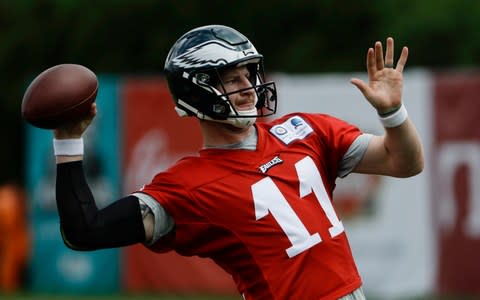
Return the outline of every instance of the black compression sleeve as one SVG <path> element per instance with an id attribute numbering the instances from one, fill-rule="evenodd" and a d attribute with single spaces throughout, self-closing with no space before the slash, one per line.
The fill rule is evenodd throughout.
<path id="1" fill-rule="evenodd" d="M 123 198 L 100 210 L 96 206 L 94 198 L 85 179 L 82 161 L 65 163 L 57 164 L 56 193 L 57 208 L 59 213 L 62 236 L 66 245 L 70 248 L 76 250 L 92 250 L 125 246 L 145 241 L 145 232 L 138 200 L 134 195 Z"/>

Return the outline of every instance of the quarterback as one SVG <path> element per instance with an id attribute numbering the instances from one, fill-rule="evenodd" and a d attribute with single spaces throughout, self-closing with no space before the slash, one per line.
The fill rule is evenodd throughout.
<path id="1" fill-rule="evenodd" d="M 364 133 L 355 126 L 332 116 L 319 113 L 294 112 L 267 122 L 256 122 L 257 118 L 274 115 L 277 105 L 276 83 L 265 81 L 262 56 L 244 35 L 232 28 L 219 25 L 210 25 L 193 29 L 182 36 L 174 43 L 166 59 L 165 72 L 177 114 L 199 119 L 204 144 L 198 155 L 184 158 L 163 172 L 157 174 L 141 189 L 101 209 L 97 208 L 83 171 L 83 133 L 95 116 L 97 107 L 93 103 L 89 117 L 77 123 L 54 130 L 54 149 L 57 165 L 56 197 L 62 237 L 66 245 L 75 250 L 93 250 L 142 243 L 151 250 L 160 253 L 175 251 L 182 255 L 210 258 L 231 275 L 243 299 L 305 299 L 309 300 L 364 299 L 361 279 L 351 252 L 344 227 L 332 204 L 335 179 L 353 172 L 400 177 L 414 176 L 423 170 L 423 149 L 417 133 L 402 102 L 403 72 L 409 50 L 404 46 L 398 61 L 394 62 L 394 40 L 387 38 L 385 53 L 381 41 L 367 51 L 368 82 L 353 78 L 351 83 L 357 87 L 376 111 L 385 129 L 383 136 Z"/>

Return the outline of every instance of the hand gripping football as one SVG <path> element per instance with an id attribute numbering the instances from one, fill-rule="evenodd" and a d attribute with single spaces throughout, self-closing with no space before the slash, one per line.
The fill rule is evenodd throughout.
<path id="1" fill-rule="evenodd" d="M 96 99 L 99 84 L 96 75 L 92 71 L 82 65 L 74 64 L 61 64 L 52 67 L 39 74 L 30 84 L 24 94 L 22 102 L 22 117 L 33 126 L 45 129 L 52 129 L 60 127 L 65 124 L 79 120 L 86 116 L 90 110 L 91 105 Z"/>

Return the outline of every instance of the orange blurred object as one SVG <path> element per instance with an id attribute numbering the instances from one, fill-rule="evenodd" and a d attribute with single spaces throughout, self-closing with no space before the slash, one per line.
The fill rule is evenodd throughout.
<path id="1" fill-rule="evenodd" d="M 26 218 L 26 201 L 24 191 L 16 185 L 12 184 L 0 185 L 0 291 L 5 292 L 12 292 L 21 288 L 23 276 L 29 255 L 29 243 L 30 243 Z"/>

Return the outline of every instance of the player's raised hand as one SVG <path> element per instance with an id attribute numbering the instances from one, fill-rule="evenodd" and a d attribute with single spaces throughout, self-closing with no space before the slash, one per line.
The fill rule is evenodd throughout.
<path id="1" fill-rule="evenodd" d="M 408 54 L 408 47 L 403 47 L 400 57 L 395 67 L 394 60 L 394 42 L 393 38 L 389 37 L 386 42 L 386 51 L 384 56 L 382 42 L 376 41 L 374 48 L 369 48 L 367 54 L 367 62 L 368 84 L 357 78 L 352 78 L 351 83 L 355 85 L 378 112 L 380 114 L 384 114 L 397 108 L 401 105 L 403 84 L 403 70 L 407 60 Z"/>

